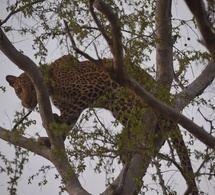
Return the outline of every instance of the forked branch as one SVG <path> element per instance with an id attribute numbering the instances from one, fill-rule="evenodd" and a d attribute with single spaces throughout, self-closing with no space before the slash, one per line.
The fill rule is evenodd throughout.
<path id="1" fill-rule="evenodd" d="M 212 148 L 215 148 L 215 138 L 208 133 L 208 132 L 203 129 L 205 128 L 200 127 L 192 121 L 174 109 L 155 98 L 149 93 L 129 75 L 124 69 L 123 63 L 122 42 L 120 43 L 121 40 L 117 34 L 119 34 L 120 29 L 119 25 L 117 28 L 118 23 L 108 19 L 112 19 L 115 18 L 115 14 L 112 11 L 107 4 L 103 3 L 105 2 L 101 0 L 95 0 L 94 5 L 101 13 L 105 15 L 110 23 L 111 27 L 111 34 L 113 37 L 116 36 L 113 40 L 117 40 L 118 41 L 113 41 L 114 48 L 121 50 L 122 51 L 116 52 L 120 55 L 115 55 L 115 53 L 113 53 L 114 61 L 114 74 L 117 74 L 111 77 L 114 78 L 118 77 L 117 82 L 120 78 L 120 83 L 124 86 L 129 88 L 135 94 L 146 104 L 156 111 L 163 114 L 168 118 L 174 121 L 179 124 L 186 129 L 197 138 L 205 144 Z"/>
<path id="2" fill-rule="evenodd" d="M 28 74 L 32 81 L 34 85 L 36 90 L 38 103 L 39 105 L 40 113 L 43 123 L 43 125 L 47 132 L 52 146 L 48 157 L 45 157 L 53 163 L 61 176 L 63 180 L 67 190 L 71 194 L 75 194 L 88 195 L 89 193 L 83 189 L 76 175 L 67 158 L 62 138 L 57 136 L 49 129 L 49 125 L 54 121 L 50 103 L 49 96 L 47 88 L 44 84 L 42 75 L 35 63 L 26 56 L 20 52 L 13 46 L 4 33 L 0 27 L 0 49 L 11 61 Z M 19 137 L 21 138 L 19 145 L 25 142 L 32 143 L 34 148 L 38 146 L 26 138 Z M 23 145 L 21 146 L 30 150 L 31 148 L 26 147 Z M 7 135 L 1 134 L 0 135 L 2 138 Z M 5 131 L 1 129 L 0 133 Z M 6 140 L 12 142 L 12 140 Z M 10 133 L 9 135 L 14 136 Z M 40 149 L 42 147 L 37 147 Z"/>

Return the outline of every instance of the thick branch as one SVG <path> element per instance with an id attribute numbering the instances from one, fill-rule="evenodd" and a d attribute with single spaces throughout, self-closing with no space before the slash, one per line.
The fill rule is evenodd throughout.
<path id="1" fill-rule="evenodd" d="M 129 167 L 125 166 L 121 172 L 111 185 L 111 186 L 106 189 L 102 194 L 103 195 L 107 195 L 111 194 L 110 192 L 115 190 L 115 189 L 120 183 L 122 178 L 122 176 L 124 181 L 122 189 L 122 191 L 118 194 L 123 195 L 138 194 L 139 191 L 142 186 L 141 182 L 151 161 L 151 158 L 157 154 L 164 142 L 165 137 L 161 135 L 160 134 L 159 139 L 154 140 L 152 145 L 151 140 L 147 140 L 150 142 L 149 144 L 145 143 L 147 147 L 146 148 L 142 148 L 142 150 L 140 154 L 134 154 L 134 155 L 129 163 Z M 153 129 L 155 129 L 156 123 L 157 122 L 151 122 L 156 120 L 155 119 L 154 113 L 149 111 L 144 116 L 143 122 L 145 126 L 144 129 L 150 131 L 149 134 L 152 133 Z M 126 177 L 125 175 L 126 172 Z"/>
<path id="2" fill-rule="evenodd" d="M 109 5 L 107 5 L 104 1 L 100 0 L 95 0 L 93 4 L 96 9 L 102 13 L 106 17 L 109 22 L 111 27 L 112 45 L 112 50 L 111 50 L 113 57 L 113 64 L 111 77 L 112 75 L 113 79 L 120 83 L 121 83 L 121 79 L 120 76 L 122 72 L 124 72 L 123 50 L 122 39 L 122 35 L 120 27 L 120 22 L 117 16 L 112 10 Z"/>
<path id="3" fill-rule="evenodd" d="M 12 144 L 19 146 L 28 150 L 32 152 L 41 156 L 42 156 L 48 160 L 50 160 L 50 149 L 44 146 L 41 146 L 39 143 L 32 139 L 26 138 L 22 136 L 15 132 L 12 132 L 1 127 L 0 128 L 0 138 Z"/>
<path id="4" fill-rule="evenodd" d="M 215 138 L 202 128 L 197 125 L 180 113 L 174 109 L 158 100 L 152 96 L 143 88 L 132 78 L 128 75 L 123 75 L 125 76 L 124 78 L 125 86 L 129 88 L 146 104 L 152 108 L 156 111 L 163 114 L 163 115 L 177 123 L 178 123 L 202 142 L 212 148 L 215 148 Z"/>
<path id="5" fill-rule="evenodd" d="M 115 80 L 122 85 L 130 89 L 138 96 L 140 97 L 142 101 L 155 110 L 167 116 L 167 117 L 180 124 L 193 134 L 204 143 L 214 148 L 215 146 L 215 138 L 198 126 L 178 112 L 172 108 L 164 104 L 152 96 L 137 83 L 130 75 L 125 72 L 123 62 L 123 53 L 119 53 L 116 56 L 116 53 L 112 52 L 114 59 L 114 73 L 110 72 L 112 79 L 119 78 Z M 161 38 L 160 43 L 158 43 L 158 48 L 160 53 L 158 54 L 161 59 L 166 57 L 164 52 L 169 52 L 170 55 L 166 59 L 166 61 L 158 61 L 161 69 L 158 75 L 158 79 L 164 84 L 170 86 L 173 78 L 172 55 L 172 39 L 170 31 L 167 37 L 162 30 L 161 28 L 159 33 L 158 33 Z M 129 175 L 136 179 L 142 178 L 147 168 L 150 161 L 150 157 L 146 158 L 147 155 L 145 154 L 140 154 L 145 158 L 141 158 L 139 155 L 135 155 L 132 159 L 129 167 L 127 171 L 127 175 L 125 179 L 123 190 L 120 194 L 129 194 L 133 193 L 135 189 L 137 189 L 138 185 L 135 181 L 130 178 Z M 115 15 L 109 7 L 102 0 L 98 0 L 94 2 L 94 6 L 103 14 L 106 16 L 111 25 L 111 35 L 113 36 L 118 35 L 120 30 L 119 26 L 118 21 L 113 19 Z M 119 185 L 121 177 L 123 177 L 124 171 L 122 171 L 115 181 L 112 184 L 103 194 L 108 194 L 111 190 Z M 172 2 L 168 1 L 168 7 L 166 19 L 167 19 L 166 27 L 171 29 L 170 18 L 171 3 Z M 113 44 L 120 52 L 122 41 L 123 40 L 119 39 L 115 42 L 113 37 Z M 156 141 L 156 149 L 159 150 L 163 142 L 157 143 Z M 169 44 L 167 48 L 171 50 L 165 51 L 164 44 Z M 170 77 L 166 80 L 165 76 L 169 76 Z M 116 62 L 121 62 L 121 64 L 117 64 Z M 165 67 L 168 70 L 165 73 Z M 154 129 L 152 128 L 146 128 L 149 129 Z M 163 24 L 165 28 L 165 24 L 161 23 Z M 170 71 L 171 73 L 167 72 Z"/>
<path id="6" fill-rule="evenodd" d="M 157 43 L 156 44 L 156 67 L 157 65 L 156 77 L 157 81 L 166 86 L 167 86 L 169 89 L 173 80 L 173 60 L 172 39 L 172 33 L 171 12 L 171 8 L 172 0 L 164 0 L 166 1 L 161 0 L 157 0 L 156 3 L 156 9 L 155 13 L 156 23 L 156 35 L 158 39 Z"/>
<path id="7" fill-rule="evenodd" d="M 34 62 L 29 58 L 17 50 L 11 43 L 6 36 L 2 30 L 1 28 L 0 31 L 0 48 L 3 53 L 15 64 L 21 69 L 27 73 L 31 79 L 35 87 L 37 94 L 37 98 L 39 106 L 41 118 L 43 123 L 44 128 L 48 131 L 47 132 L 48 136 L 49 134 L 50 140 L 53 146 L 59 147 L 63 143 L 59 143 L 59 139 L 56 139 L 56 138 L 53 133 L 49 130 L 49 124 L 53 122 L 54 122 L 49 97 L 48 90 L 46 86 L 43 81 L 43 76 Z"/>
<path id="8" fill-rule="evenodd" d="M 180 111 L 186 106 L 196 97 L 202 94 L 204 91 L 211 83 L 213 81 L 215 77 L 215 62 L 210 62 L 205 68 L 199 76 L 189 85 L 180 93 L 177 96 L 174 104 L 174 108 L 179 111 Z"/>
<path id="9" fill-rule="evenodd" d="M 141 86 L 126 72 L 125 71 L 123 67 L 123 63 L 121 64 L 115 64 L 115 66 L 120 66 L 116 69 L 121 71 L 115 71 L 116 77 L 120 78 L 120 83 L 126 87 L 128 87 L 135 94 L 146 104 L 152 108 L 156 111 L 163 114 L 168 118 L 175 121 L 175 122 L 180 124 L 180 125 L 186 129 L 201 141 L 210 147 L 213 148 L 215 147 L 215 138 L 208 133 L 202 128 L 197 125 L 187 118 L 172 108 L 166 105 L 152 96 Z M 109 6 L 105 4 L 102 0 L 96 0 L 94 3 L 94 6 L 96 2 L 97 7 L 107 18 L 108 19 L 112 19 L 114 18 L 109 15 L 113 14 L 112 9 L 111 12 Z M 123 61 L 123 56 L 120 55 L 118 56 L 119 55 L 115 56 L 118 60 L 119 62 Z M 117 40 L 116 44 L 116 48 L 118 45 L 118 49 L 121 49 L 120 44 Z M 109 21 L 113 27 L 114 26 L 118 24 L 113 22 L 115 21 Z M 115 32 L 117 34 L 118 32 L 113 31 L 111 34 Z M 118 28 L 114 28 L 120 30 L 119 26 Z"/>
<path id="10" fill-rule="evenodd" d="M 89 193 L 84 190 L 79 181 L 73 169 L 69 163 L 66 155 L 63 141 L 61 137 L 55 136 L 53 132 L 49 128 L 49 124 L 54 122 L 47 88 L 43 81 L 43 76 L 39 70 L 34 62 L 26 56 L 19 52 L 17 50 L 11 43 L 8 39 L 0 27 L 0 48 L 3 53 L 13 62 L 20 68 L 28 74 L 32 81 L 35 87 L 37 94 L 37 98 L 39 106 L 40 112 L 41 117 L 43 122 L 43 125 L 47 132 L 52 146 L 50 157 L 50 161 L 55 165 L 63 180 L 70 195 L 71 194 L 88 195 Z"/>

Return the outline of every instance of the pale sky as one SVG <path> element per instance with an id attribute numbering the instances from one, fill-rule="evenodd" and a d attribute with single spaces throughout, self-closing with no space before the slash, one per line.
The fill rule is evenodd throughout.
<path id="1" fill-rule="evenodd" d="M 5 76 L 9 74 L 18 75 L 22 72 L 11 62 L 7 58 L 1 51 L 0 53 L 0 69 L 1 67 L 0 76 L 0 86 L 5 86 L 7 91 L 4 93 L 0 90 L 0 126 L 10 130 L 13 125 L 12 121 L 16 110 L 22 110 L 22 106 L 19 100 L 16 96 L 13 89 L 9 86 L 5 80 Z M 58 194 L 58 187 L 61 182 L 54 180 L 54 176 L 57 170 L 53 169 L 47 174 L 49 180 L 48 184 L 42 187 L 38 187 L 38 182 L 42 179 L 42 175 L 40 175 L 31 183 L 33 184 L 28 185 L 28 179 L 31 175 L 36 174 L 38 170 L 41 166 L 46 165 L 52 165 L 46 160 L 38 156 L 31 153 L 30 160 L 25 166 L 24 173 L 20 180 L 19 179 L 18 195 L 25 195 L 29 194 L 34 195 L 45 195 L 49 194 L 56 195 Z M 80 178 L 84 188 L 94 195 L 101 193 L 105 188 L 105 174 L 94 174 L 91 168 L 94 162 L 90 162 L 84 174 Z M 34 57 L 31 45 L 32 45 L 32 41 L 31 37 L 27 37 L 23 38 L 14 34 L 9 36 L 10 39 L 14 44 L 16 48 L 21 50 L 34 61 L 37 62 Z M 179 17 L 184 19 L 189 17 L 189 12 L 184 4 L 178 6 L 178 0 L 173 3 L 173 10 L 175 17 Z M 39 135 L 45 135 L 45 132 L 39 121 L 39 115 L 36 113 L 31 114 L 31 118 L 36 119 L 38 122 L 37 126 L 29 128 L 26 132 L 32 136 L 36 134 L 35 130 L 41 134 Z M 14 148 L 4 141 L 0 140 L 0 146 L 2 154 L 6 155 L 11 160 L 14 156 Z M 52 61 L 56 59 L 62 55 L 62 52 L 56 49 L 55 41 L 48 45 L 49 53 L 47 60 Z M 6 185 L 7 178 L 5 174 L 0 174 L 0 194 L 7 194 L 7 183 Z M 0 1 L 0 19 L 4 19 L 6 15 L 5 8 L 5 1 Z M 184 188 L 184 183 L 182 179 L 178 179 L 178 177 L 175 177 L 175 185 L 176 190 Z M 196 109 L 191 107 L 190 111 L 186 110 L 185 114 L 189 116 L 195 116 Z M 211 186 L 205 181 L 205 190 L 211 188 L 211 194 L 215 194 L 215 190 L 212 190 Z M 101 117 L 111 119 L 111 114 L 105 111 Z M 196 70 L 194 67 L 194 70 L 200 72 L 202 68 L 197 66 Z M 115 167 L 118 171 L 120 169 L 120 165 L 115 165 Z M 149 168 L 149 173 L 153 173 L 153 170 Z M 149 179 L 149 174 L 147 177 L 148 178 L 146 183 L 151 181 Z M 197 43 L 196 42 L 191 46 L 196 47 Z M 16 23 L 16 19 L 13 19 L 13 23 Z M 198 121 L 200 125 L 204 121 L 199 121 Z M 183 13 L 179 12 L 183 9 Z M 1 159 L 0 161 L 0 165 L 2 165 Z M 208 95 L 213 96 L 213 93 Z M 211 184 L 214 186 L 215 189 L 215 185 L 215 184 Z M 150 195 L 154 195 L 151 192 Z"/>

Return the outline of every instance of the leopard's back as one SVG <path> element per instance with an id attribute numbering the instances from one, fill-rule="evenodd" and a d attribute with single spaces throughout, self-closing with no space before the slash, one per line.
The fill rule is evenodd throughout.
<path id="1" fill-rule="evenodd" d="M 107 72 L 101 68 L 89 61 L 85 61 L 73 63 L 70 62 L 73 60 L 70 56 L 64 56 L 57 60 L 49 66 L 48 77 L 48 86 L 50 95 L 53 103 L 61 112 L 61 116 L 65 122 L 75 122 L 79 116 L 82 111 L 92 105 L 97 99 L 118 87 L 118 84 L 111 80 Z"/>

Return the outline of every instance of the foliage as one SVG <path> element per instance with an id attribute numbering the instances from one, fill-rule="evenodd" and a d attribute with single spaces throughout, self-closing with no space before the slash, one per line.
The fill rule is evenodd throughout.
<path id="1" fill-rule="evenodd" d="M 2 166 L 0 166 L 0 174 L 5 173 L 9 176 L 8 185 L 8 192 L 10 195 L 14 195 L 17 194 L 17 188 L 19 181 L 20 177 L 21 178 L 25 165 L 28 161 L 28 153 L 30 153 L 26 150 L 23 150 L 21 147 L 15 146 L 15 157 L 11 160 L 7 159 L 6 155 L 0 153 L 0 157 L 3 163 L 4 163 L 4 167 Z"/>

